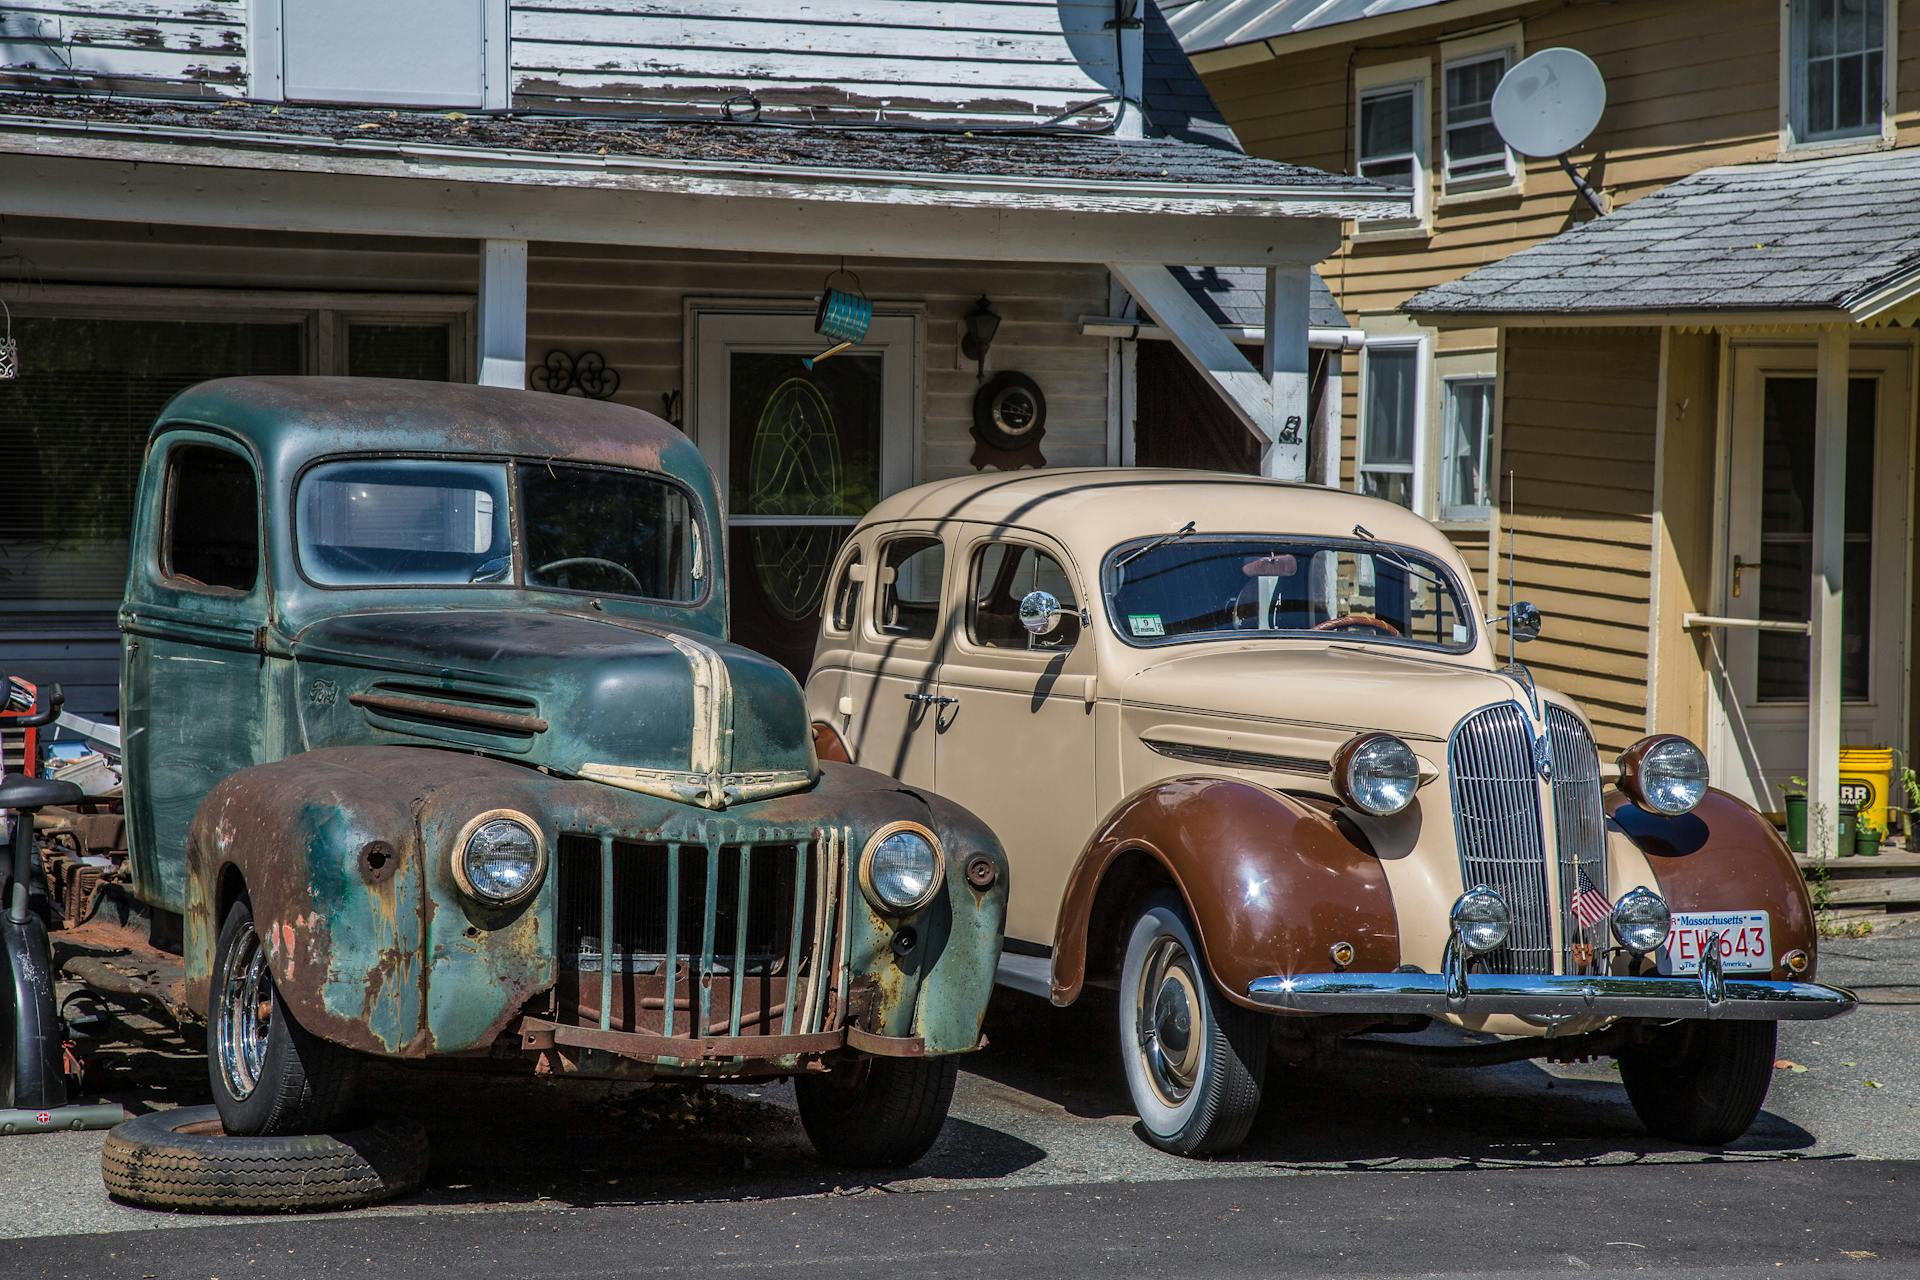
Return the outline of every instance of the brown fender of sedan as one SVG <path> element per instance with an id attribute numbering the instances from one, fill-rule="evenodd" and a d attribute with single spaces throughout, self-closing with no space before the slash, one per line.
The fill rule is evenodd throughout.
<path id="1" fill-rule="evenodd" d="M 1349 970 L 1388 972 L 1400 963 L 1396 915 L 1384 870 L 1371 852 L 1353 842 L 1325 812 L 1279 793 L 1238 780 L 1197 777 L 1163 781 L 1130 796 L 1103 822 L 1078 860 L 1067 884 L 1057 928 L 1052 973 L 1052 1001 L 1064 1007 L 1077 999 L 1087 977 L 1090 946 L 1104 948 L 1113 942 L 1132 895 L 1155 870 L 1176 885 L 1198 930 L 1209 970 L 1221 992 L 1237 1004 L 1259 1009 L 1245 994 L 1252 980 L 1281 973 L 1325 972 L 1333 967 L 1328 948 L 1344 940 L 1356 949 Z M 1092 963 L 1104 966 L 1111 958 L 1095 950 Z"/>
<path id="2" fill-rule="evenodd" d="M 816 759 L 823 762 L 855 763 L 842 736 L 830 724 L 816 720 L 811 723 L 812 740 Z"/>
<path id="3" fill-rule="evenodd" d="M 1644 855 L 1669 906 L 1676 911 L 1762 909 L 1769 912 L 1776 965 L 1772 976 L 1782 979 L 1812 980 L 1817 969 L 1817 932 L 1811 900 L 1794 858 L 1772 823 L 1742 801 L 1722 791 L 1710 788 L 1698 806 L 1689 813 L 1670 818 L 1641 809 L 1617 789 L 1606 794 L 1605 805 L 1610 825 L 1628 836 Z M 1790 974 L 1779 958 L 1796 949 L 1805 950 L 1811 963 L 1806 974 Z"/>

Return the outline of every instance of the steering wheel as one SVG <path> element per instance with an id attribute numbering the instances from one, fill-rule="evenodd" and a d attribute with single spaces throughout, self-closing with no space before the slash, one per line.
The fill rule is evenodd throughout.
<path id="1" fill-rule="evenodd" d="M 533 569 L 536 574 L 545 575 L 550 571 L 581 566 L 595 566 L 613 571 L 631 583 L 634 595 L 645 596 L 647 592 L 637 576 L 627 566 L 605 558 L 590 556 L 560 558 L 537 566 Z"/>
<path id="2" fill-rule="evenodd" d="M 1358 628 L 1369 628 L 1391 638 L 1404 638 L 1403 633 L 1392 624 L 1374 615 L 1358 613 L 1348 613 L 1313 625 L 1310 629 L 1314 631 L 1341 631 Z"/>

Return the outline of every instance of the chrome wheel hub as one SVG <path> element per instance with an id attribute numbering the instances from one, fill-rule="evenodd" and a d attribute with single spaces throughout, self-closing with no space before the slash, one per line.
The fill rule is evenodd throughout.
<path id="1" fill-rule="evenodd" d="M 1169 1106 L 1178 1106 L 1189 1096 L 1197 1079 L 1205 1036 L 1203 1003 L 1192 958 L 1178 940 L 1164 936 L 1156 940 L 1145 961 L 1136 1021 L 1137 1049 L 1155 1093 Z"/>
<path id="2" fill-rule="evenodd" d="M 214 1035 L 219 1066 L 228 1091 L 235 1100 L 246 1100 L 257 1086 L 267 1050 L 272 1014 L 272 981 L 258 937 L 249 931 L 229 960 L 218 1002 Z"/>

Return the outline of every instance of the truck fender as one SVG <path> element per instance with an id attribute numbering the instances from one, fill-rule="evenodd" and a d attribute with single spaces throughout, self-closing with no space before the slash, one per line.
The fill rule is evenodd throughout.
<path id="1" fill-rule="evenodd" d="M 1284 973 L 1326 972 L 1335 968 L 1328 949 L 1341 940 L 1355 947 L 1350 970 L 1388 972 L 1400 963 L 1396 914 L 1385 872 L 1372 852 L 1348 836 L 1329 814 L 1281 793 L 1238 780 L 1200 777 L 1160 781 L 1126 798 L 1097 829 L 1070 874 L 1056 930 L 1051 985 L 1053 1003 L 1068 1006 L 1079 996 L 1090 966 L 1101 973 L 1114 964 L 1128 909 L 1143 889 L 1156 880 L 1171 880 L 1187 905 L 1216 985 L 1232 1001 L 1254 1009 L 1246 993 L 1253 979 Z"/>
<path id="2" fill-rule="evenodd" d="M 551 889 L 546 885 L 529 901 L 502 913 L 463 909 L 443 853 L 465 811 L 501 807 L 541 812 L 513 783 L 526 772 L 431 748 L 331 748 L 239 771 L 216 785 L 197 811 L 188 835 L 185 961 L 188 1003 L 208 1013 L 214 944 L 231 902 L 245 891 L 282 1001 L 303 1028 L 345 1047 L 383 1056 L 414 1057 L 484 1048 L 532 995 L 552 984 L 551 939 L 541 937 L 539 904 Z M 466 794 L 483 780 L 462 777 L 482 770 L 503 774 L 478 796 Z"/>
<path id="3" fill-rule="evenodd" d="M 1608 790 L 1604 800 L 1609 826 L 1627 836 L 1646 859 L 1662 895 L 1674 911 L 1765 910 L 1770 915 L 1776 979 L 1811 979 L 1817 970 L 1818 933 L 1807 885 L 1789 849 L 1771 822 L 1744 801 L 1717 789 L 1710 789 L 1697 807 L 1686 814 L 1670 817 L 1643 810 L 1618 790 Z M 1805 974 L 1791 974 L 1780 958 L 1795 949 L 1806 951 L 1810 963 Z"/>

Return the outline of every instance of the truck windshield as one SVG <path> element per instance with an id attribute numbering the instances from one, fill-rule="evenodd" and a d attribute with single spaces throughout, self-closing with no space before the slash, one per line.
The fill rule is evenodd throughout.
<path id="1" fill-rule="evenodd" d="M 1475 631 L 1453 575 L 1432 558 L 1410 548 L 1333 539 L 1236 535 L 1193 536 L 1152 545 L 1145 539 L 1115 548 L 1106 559 L 1107 599 L 1113 625 L 1122 638 L 1135 645 L 1274 636 L 1368 641 L 1460 652 L 1472 647 Z"/>
<path id="2" fill-rule="evenodd" d="M 388 458 L 344 460 L 316 465 L 301 478 L 297 499 L 297 550 L 305 576 L 322 586 L 524 584 L 549 589 L 692 603 L 704 589 L 694 500 L 678 485 L 647 473 L 537 461 L 507 462 Z M 517 471 L 522 564 L 514 562 L 510 471 Z"/>

